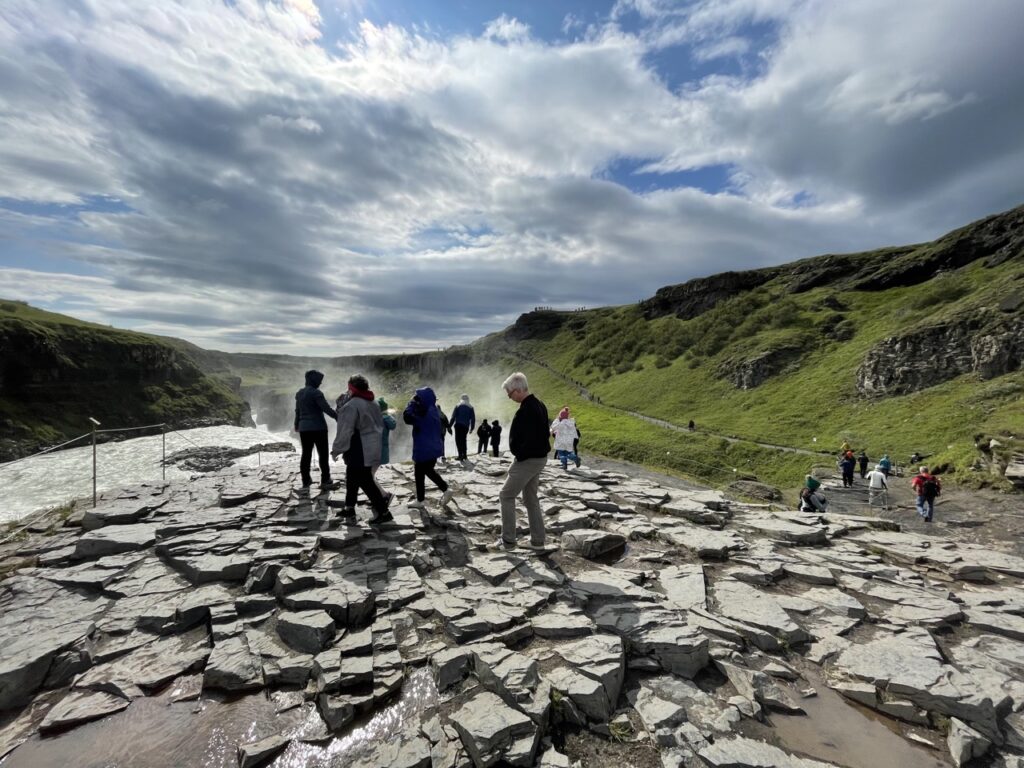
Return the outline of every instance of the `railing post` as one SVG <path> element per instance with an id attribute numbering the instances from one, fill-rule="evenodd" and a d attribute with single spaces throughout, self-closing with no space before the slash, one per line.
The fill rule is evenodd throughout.
<path id="1" fill-rule="evenodd" d="M 101 424 L 93 417 L 88 417 L 93 426 L 92 427 L 92 506 L 95 508 L 97 504 L 97 435 L 96 428 Z"/>
<path id="2" fill-rule="evenodd" d="M 162 448 L 162 460 L 161 464 L 162 472 L 162 481 L 166 481 L 166 424 L 161 424 Z"/>

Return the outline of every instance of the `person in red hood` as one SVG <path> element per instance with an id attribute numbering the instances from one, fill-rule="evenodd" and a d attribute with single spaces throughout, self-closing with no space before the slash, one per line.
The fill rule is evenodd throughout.
<path id="1" fill-rule="evenodd" d="M 935 499 L 941 494 L 941 484 L 938 478 L 931 474 L 927 466 L 921 466 L 917 475 L 912 479 L 911 484 L 917 495 L 916 505 L 918 514 L 923 518 L 924 522 L 930 523 L 933 518 Z"/>
<path id="2" fill-rule="evenodd" d="M 331 453 L 335 461 L 341 455 L 344 459 L 346 470 L 346 495 L 342 515 L 349 524 L 354 524 L 359 490 L 363 492 L 369 500 L 374 513 L 371 524 L 387 522 L 393 519 L 388 509 L 391 495 L 384 496 L 374 479 L 373 472 L 381 460 L 381 437 L 384 427 L 380 408 L 366 378 L 361 375 L 354 375 L 348 381 L 347 392 L 338 399 L 338 427 Z"/>

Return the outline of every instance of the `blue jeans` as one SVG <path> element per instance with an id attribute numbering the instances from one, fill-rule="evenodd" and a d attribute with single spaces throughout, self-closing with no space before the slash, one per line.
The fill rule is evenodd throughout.
<path id="1" fill-rule="evenodd" d="M 577 454 L 572 451 L 564 450 L 555 450 L 555 458 L 560 460 L 563 468 L 566 469 L 568 461 L 573 461 L 577 467 L 580 465 L 580 460 Z"/>
<path id="2" fill-rule="evenodd" d="M 922 495 L 917 496 L 916 506 L 918 514 L 927 521 L 931 521 L 934 511 L 934 499 L 929 499 Z M 927 507 L 927 512 L 925 511 Z"/>

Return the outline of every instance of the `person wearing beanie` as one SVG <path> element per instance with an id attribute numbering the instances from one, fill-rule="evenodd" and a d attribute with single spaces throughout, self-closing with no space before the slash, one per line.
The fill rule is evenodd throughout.
<path id="1" fill-rule="evenodd" d="M 816 513 L 825 513 L 827 506 L 827 500 L 820 489 L 821 484 L 819 480 L 808 474 L 805 477 L 805 483 L 800 495 L 800 511 Z"/>
<path id="2" fill-rule="evenodd" d="M 321 475 L 321 488 L 326 490 L 332 488 L 332 481 L 328 456 L 328 431 L 324 413 L 337 420 L 338 416 L 335 410 L 331 408 L 319 387 L 324 378 L 324 374 L 315 370 L 305 372 L 305 386 L 296 393 L 295 402 L 294 431 L 299 434 L 301 446 L 300 471 L 303 488 L 308 488 L 313 484 L 310 471 L 313 448 L 317 450 Z"/>
<path id="3" fill-rule="evenodd" d="M 410 507 L 421 509 L 425 507 L 425 481 L 428 477 L 442 492 L 441 506 L 446 509 L 453 497 L 453 491 L 436 470 L 437 460 L 443 456 L 444 431 L 441 415 L 436 403 L 436 395 L 430 386 L 417 389 L 403 412 L 403 421 L 412 427 L 414 474 L 416 501 L 408 503 Z"/>
<path id="4" fill-rule="evenodd" d="M 375 467 L 381 462 L 383 424 L 381 411 L 365 377 L 355 374 L 348 381 L 347 392 L 338 399 L 338 427 L 331 454 L 333 458 L 343 457 L 346 469 L 346 494 L 342 515 L 350 525 L 355 522 L 356 508 L 359 490 L 363 491 L 370 502 L 374 515 L 370 524 L 379 524 L 393 519 L 388 509 L 388 502 L 373 477 Z"/>
<path id="5" fill-rule="evenodd" d="M 470 403 L 469 394 L 461 394 L 460 402 L 452 412 L 452 422 L 459 461 L 466 462 L 468 458 L 467 453 L 467 434 L 476 427 L 475 411 Z"/>
<path id="6" fill-rule="evenodd" d="M 492 421 L 490 429 L 490 441 L 494 456 L 499 457 L 499 448 L 502 431 L 502 427 L 497 419 Z"/>

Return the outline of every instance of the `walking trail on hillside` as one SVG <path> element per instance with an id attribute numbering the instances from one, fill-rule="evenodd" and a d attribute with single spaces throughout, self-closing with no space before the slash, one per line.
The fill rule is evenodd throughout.
<path id="1" fill-rule="evenodd" d="M 654 766 L 921 767 L 959 765 L 979 756 L 998 766 L 1024 766 L 1024 559 L 1004 544 L 972 541 L 996 519 L 957 500 L 965 527 L 944 522 L 943 507 L 927 530 L 899 510 L 900 519 L 835 512 L 820 516 L 728 500 L 720 494 L 621 463 L 565 472 L 553 461 L 542 475 L 541 490 L 551 549 L 498 552 L 489 547 L 501 526 L 496 502 L 508 459 L 481 456 L 474 465 L 441 470 L 460 488 L 450 515 L 432 497 L 423 513 L 412 509 L 412 466 L 382 467 L 378 479 L 395 494 L 393 524 L 345 526 L 337 515 L 342 490 L 311 497 L 298 489 L 296 461 L 198 476 L 191 481 L 124 489 L 58 526 L 0 550 L 0 569 L 20 560 L 21 569 L 0 584 L 0 749 L 3 768 L 76 765 L 333 766 Z"/>

